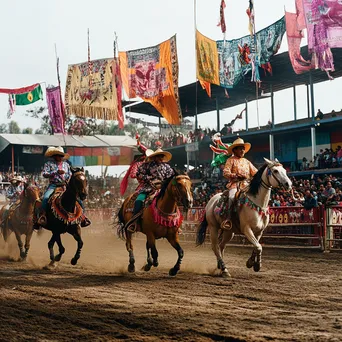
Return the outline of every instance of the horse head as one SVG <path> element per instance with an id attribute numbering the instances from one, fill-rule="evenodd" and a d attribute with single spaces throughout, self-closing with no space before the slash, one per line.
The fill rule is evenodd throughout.
<path id="1" fill-rule="evenodd" d="M 35 184 L 25 183 L 24 186 L 24 197 L 30 202 L 34 202 L 40 198 L 41 192 L 40 188 L 36 185 Z"/>
<path id="2" fill-rule="evenodd" d="M 271 187 L 275 187 L 275 188 L 283 186 L 286 190 L 290 191 L 292 188 L 292 182 L 287 175 L 286 171 L 281 163 L 276 159 L 272 161 L 265 158 L 264 159 L 267 165 L 265 179 L 262 180 Z"/>
<path id="3" fill-rule="evenodd" d="M 85 200 L 88 195 L 88 193 L 87 180 L 84 172 L 84 168 L 75 167 L 71 167 L 71 171 L 72 175 L 68 184 L 79 197 L 82 201 Z"/>
<path id="4" fill-rule="evenodd" d="M 192 185 L 191 181 L 189 177 L 185 172 L 185 174 L 181 174 L 175 171 L 175 175 L 172 179 L 169 184 L 169 187 L 171 187 L 171 192 L 176 201 L 182 205 L 183 205 L 184 209 L 186 209 L 191 208 L 193 204 Z"/>

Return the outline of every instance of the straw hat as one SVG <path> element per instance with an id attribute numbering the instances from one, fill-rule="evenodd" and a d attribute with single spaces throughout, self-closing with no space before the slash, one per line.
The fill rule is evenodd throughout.
<path id="1" fill-rule="evenodd" d="M 251 144 L 249 143 L 245 143 L 243 139 L 239 138 L 235 140 L 231 146 L 229 146 L 228 150 L 229 154 L 232 154 L 235 147 L 244 146 L 245 148 L 245 153 L 246 153 L 250 150 L 251 146 Z"/>
<path id="2" fill-rule="evenodd" d="M 152 149 L 147 149 L 145 153 L 146 155 L 147 160 L 150 161 L 151 159 L 152 158 L 159 155 L 162 155 L 163 157 L 162 161 L 165 162 L 167 162 L 171 160 L 172 156 L 173 155 L 169 152 L 161 150 L 163 149 L 158 148 L 156 151 L 150 150 Z"/>
<path id="3" fill-rule="evenodd" d="M 10 182 L 23 182 L 23 180 L 21 176 L 13 176 L 10 180 Z"/>
<path id="4" fill-rule="evenodd" d="M 55 155 L 58 155 L 63 157 L 63 159 L 69 159 L 70 155 L 64 152 L 64 151 L 63 147 L 59 146 L 60 147 L 49 147 L 45 153 L 45 157 L 51 157 Z"/>

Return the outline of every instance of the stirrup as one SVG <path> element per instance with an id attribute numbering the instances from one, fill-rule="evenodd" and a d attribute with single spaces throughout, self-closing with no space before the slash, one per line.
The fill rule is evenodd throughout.
<path id="1" fill-rule="evenodd" d="M 47 222 L 47 217 L 45 215 L 41 215 L 38 219 L 37 223 L 39 224 L 37 225 L 44 226 L 42 227 L 46 226 Z"/>
<path id="2" fill-rule="evenodd" d="M 90 225 L 91 225 L 91 221 L 86 217 L 84 217 L 84 218 L 81 222 L 81 227 L 86 227 Z"/>
<path id="3" fill-rule="evenodd" d="M 134 233 L 137 231 L 136 223 L 134 221 L 134 223 L 130 225 L 127 229 L 127 232 Z"/>
<path id="4" fill-rule="evenodd" d="M 229 230 L 232 229 L 232 221 L 229 219 L 225 219 L 227 220 L 222 221 L 221 225 L 221 229 L 225 230 Z"/>

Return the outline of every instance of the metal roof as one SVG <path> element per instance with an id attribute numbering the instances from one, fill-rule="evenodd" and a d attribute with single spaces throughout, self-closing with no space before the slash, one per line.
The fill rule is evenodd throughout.
<path id="1" fill-rule="evenodd" d="M 219 109 L 233 107 L 245 103 L 247 97 L 248 102 L 256 100 L 256 85 L 250 81 L 251 77 L 250 72 L 232 89 L 227 89 L 229 94 L 229 98 L 227 98 L 223 88 L 212 84 L 212 95 L 211 99 L 197 82 L 179 87 L 179 93 L 181 106 L 183 117 L 192 116 L 196 115 L 196 105 L 197 107 L 197 114 L 200 114 L 216 110 L 216 98 L 218 98 L 219 105 Z M 258 99 L 264 99 L 261 95 L 261 90 L 268 93 L 272 84 L 274 93 L 275 92 L 290 88 L 294 86 L 309 84 L 309 79 L 310 73 L 306 73 L 299 75 L 294 73 L 289 57 L 288 52 L 284 52 L 273 57 L 270 62 L 273 70 L 273 75 L 265 75 L 264 71 L 260 68 L 260 75 L 262 83 L 262 89 L 259 89 Z M 160 114 L 150 103 L 145 102 L 130 106 L 131 112 L 160 117 Z M 342 77 L 342 49 L 332 49 L 334 57 L 335 72 L 330 74 L 335 78 Z M 311 72 L 313 83 L 318 83 L 328 81 L 326 73 L 319 70 L 312 70 Z M 301 49 L 302 56 L 306 59 L 309 59 L 307 45 Z"/>
<path id="2" fill-rule="evenodd" d="M 0 153 L 9 145 L 41 146 L 54 146 L 77 147 L 108 147 L 112 146 L 119 147 L 125 146 L 130 147 L 136 147 L 136 140 L 126 136 L 108 136 L 104 135 L 92 136 L 76 136 L 57 134 L 53 135 L 31 134 L 0 134 Z"/>
<path id="3" fill-rule="evenodd" d="M 128 136 L 121 136 L 101 135 L 96 135 L 95 137 L 99 139 L 105 143 L 109 146 L 118 146 L 135 147 L 136 145 L 136 140 Z"/>

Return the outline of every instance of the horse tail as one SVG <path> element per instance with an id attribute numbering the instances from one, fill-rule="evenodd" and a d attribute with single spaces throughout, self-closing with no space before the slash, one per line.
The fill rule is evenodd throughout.
<path id="1" fill-rule="evenodd" d="M 117 214 L 117 218 L 118 228 L 117 233 L 120 238 L 125 239 L 126 233 L 124 228 L 125 228 L 124 216 L 123 211 L 124 207 L 124 203 L 123 203 L 119 210 Z"/>
<path id="2" fill-rule="evenodd" d="M 206 214 L 204 214 L 203 218 L 198 228 L 197 232 L 196 241 L 196 245 L 198 246 L 203 244 L 205 240 L 206 236 L 206 235 L 208 224 L 206 217 Z"/>

